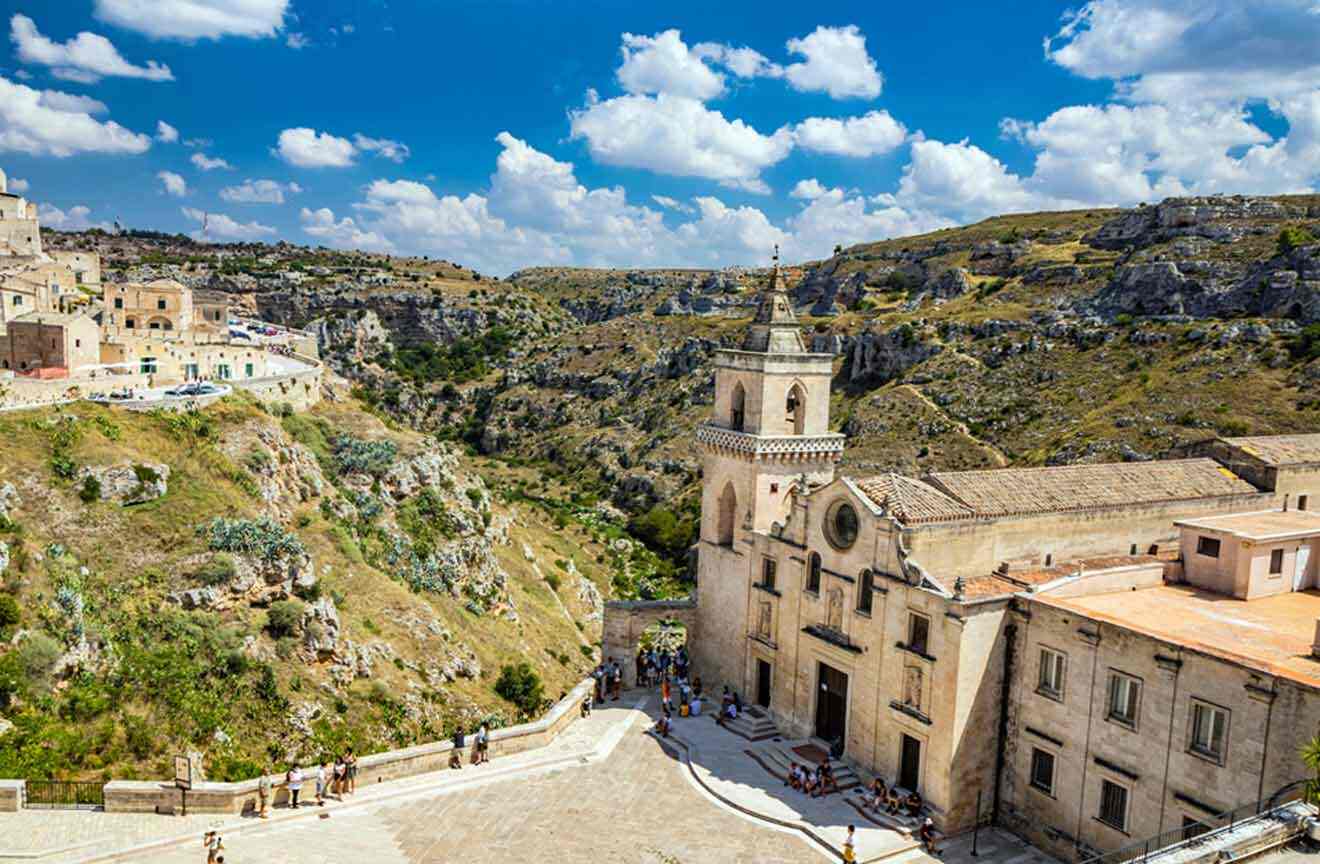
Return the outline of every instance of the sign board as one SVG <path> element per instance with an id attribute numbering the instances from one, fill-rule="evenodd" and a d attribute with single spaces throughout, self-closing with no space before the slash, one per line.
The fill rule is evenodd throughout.
<path id="1" fill-rule="evenodd" d="M 177 788 L 187 790 L 191 788 L 192 782 L 192 766 L 191 759 L 187 756 L 176 756 L 174 759 L 174 781 Z"/>

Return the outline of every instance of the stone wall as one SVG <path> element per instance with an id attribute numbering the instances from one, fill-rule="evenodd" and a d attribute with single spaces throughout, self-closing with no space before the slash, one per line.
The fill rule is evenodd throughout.
<path id="1" fill-rule="evenodd" d="M 323 366 L 314 358 L 295 355 L 295 359 L 308 364 L 310 368 L 288 373 L 244 380 L 235 380 L 228 383 L 251 393 L 263 402 L 272 403 L 288 403 L 296 410 L 308 409 L 321 401 Z"/>
<path id="2" fill-rule="evenodd" d="M 16 812 L 21 808 L 25 787 L 24 781 L 18 780 L 0 780 L 0 813 L 9 812 Z"/>
<path id="3" fill-rule="evenodd" d="M 489 751 L 492 758 L 544 747 L 579 718 L 580 705 L 594 685 L 590 678 L 581 682 L 538 721 L 492 731 Z M 454 747 L 450 740 L 359 757 L 358 783 L 363 786 L 446 769 Z M 104 786 L 105 811 L 125 813 L 176 812 L 183 804 L 181 792 L 170 783 L 155 781 L 111 781 Z M 239 814 L 253 812 L 259 804 L 257 779 L 231 783 L 207 782 L 196 784 L 187 794 L 188 813 Z M 288 796 L 284 784 L 284 774 L 273 776 L 275 805 L 285 803 Z M 0 812 L 5 811 L 6 789 L 23 781 L 0 781 Z M 466 747 L 460 751 L 465 765 L 469 764 L 473 740 L 470 735 Z M 314 780 L 309 775 L 306 789 L 314 789 Z"/>
<path id="4" fill-rule="evenodd" d="M 677 621 L 688 629 L 689 651 L 694 650 L 697 620 L 697 601 L 692 598 L 679 600 L 647 601 L 610 601 L 605 604 L 602 637 L 603 657 L 616 659 L 621 666 L 624 688 L 636 687 L 636 672 L 635 659 L 642 634 L 650 627 L 660 622 Z"/>

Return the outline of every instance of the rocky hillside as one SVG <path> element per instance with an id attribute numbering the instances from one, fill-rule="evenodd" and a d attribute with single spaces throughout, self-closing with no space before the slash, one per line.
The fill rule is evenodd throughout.
<path id="1" fill-rule="evenodd" d="M 1320 196 L 1177 198 L 1130 210 L 1099 210 L 1002 216 L 969 226 L 856 246 L 781 273 L 815 349 L 837 355 L 833 421 L 849 438 L 844 470 L 866 472 L 1149 458 L 1215 432 L 1245 434 L 1320 428 L 1320 365 Z M 699 469 L 690 432 L 711 410 L 714 350 L 736 344 L 769 271 L 529 269 L 494 281 L 444 262 L 352 255 L 282 246 L 222 255 L 214 247 L 174 266 L 285 323 L 314 328 L 331 363 L 379 414 L 516 467 L 532 467 L 638 516 L 657 507 L 690 529 Z M 677 539 L 654 547 L 678 564 Z M 124 273 L 157 254 L 138 249 Z"/>
<path id="2" fill-rule="evenodd" d="M 505 724 L 541 707 L 502 700 L 495 685 L 503 667 L 528 661 L 541 680 L 543 702 L 557 698 L 595 663 L 603 597 L 654 590 L 657 558 L 624 536 L 621 513 L 533 473 L 465 455 L 460 448 L 381 421 L 340 392 L 311 413 L 268 412 L 237 396 L 199 414 L 141 414 L 83 406 L 0 415 L 7 456 L 0 465 L 0 776 L 168 777 L 173 753 L 199 751 L 213 780 L 253 776 L 270 761 L 315 757 L 350 742 L 363 753 L 433 739 L 486 719 Z"/>

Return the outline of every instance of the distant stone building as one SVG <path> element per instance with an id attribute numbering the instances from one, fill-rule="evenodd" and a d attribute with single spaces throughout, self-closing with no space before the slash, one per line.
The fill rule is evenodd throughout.
<path id="1" fill-rule="evenodd" d="M 154 330 L 168 332 L 180 332 L 192 329 L 194 323 L 193 292 L 175 280 L 162 279 L 146 283 L 106 283 L 103 287 L 103 325 L 110 331 L 129 331 Z"/>
<path id="2" fill-rule="evenodd" d="M 703 456 L 699 565 L 690 648 L 709 690 L 727 683 L 770 717 L 783 735 L 836 745 L 859 770 L 922 793 L 940 829 L 953 832 L 993 817 L 1064 858 L 1111 849 L 1249 800 L 1290 780 L 1298 742 L 1320 730 L 1320 660 L 1311 653 L 1319 607 L 1320 516 L 1301 510 L 1320 458 L 1319 435 L 1223 440 L 1196 457 L 1164 461 L 934 473 L 919 479 L 890 474 L 866 478 L 835 476 L 844 436 L 829 431 L 831 356 L 807 351 L 776 272 L 740 347 L 717 352 L 714 415 L 695 435 Z M 636 610 L 619 603 L 605 612 L 614 654 L 636 630 Z"/>
<path id="3" fill-rule="evenodd" d="M 36 203 L 27 201 L 23 196 L 8 192 L 7 176 L 0 170 L 0 256 L 39 256 L 42 252 L 40 232 Z"/>
<path id="4" fill-rule="evenodd" d="M 100 362 L 99 341 L 99 329 L 95 321 L 85 313 L 71 314 L 43 312 L 32 312 L 6 322 L 6 334 L 0 338 L 0 369 L 16 372 L 38 374 L 44 377 L 63 377 L 94 366 Z"/>

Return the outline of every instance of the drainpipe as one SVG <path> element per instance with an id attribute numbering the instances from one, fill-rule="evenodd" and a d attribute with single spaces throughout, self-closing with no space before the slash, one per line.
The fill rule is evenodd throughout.
<path id="1" fill-rule="evenodd" d="M 1175 719 L 1178 703 L 1178 689 L 1181 665 L 1181 657 L 1179 656 L 1179 666 L 1175 668 L 1174 673 L 1167 742 L 1166 747 L 1166 758 L 1163 777 L 1159 820 L 1158 827 L 1162 834 L 1168 796 L 1168 784 L 1172 754 L 1172 749 L 1175 727 Z"/>
<path id="2" fill-rule="evenodd" d="M 1086 784 L 1091 753 L 1092 730 L 1095 702 L 1095 690 L 1101 628 L 1100 624 L 1097 620 L 1094 644 L 1092 644 L 1093 660 L 1092 672 L 1088 688 L 1088 712 L 1086 733 L 1084 741 L 1083 762 L 1083 770 L 1079 793 L 1077 824 L 1074 842 L 1079 849 L 1082 842 L 1082 829 L 1084 822 L 1084 811 Z"/>
<path id="3" fill-rule="evenodd" d="M 1277 697 L 1277 685 L 1272 688 L 1273 692 L 1267 704 L 1267 714 L 1262 751 L 1261 764 L 1257 799 L 1259 803 L 1263 798 L 1264 783 L 1267 766 L 1266 762 L 1269 751 L 1269 741 L 1273 707 Z"/>
<path id="4" fill-rule="evenodd" d="M 1000 698 L 1001 699 L 994 782 L 992 814 L 993 824 L 1000 825 L 1001 782 L 1005 761 L 1005 752 L 1008 735 L 1008 717 L 1014 654 L 1017 628 L 1017 624 L 1009 623 L 1005 630 L 1005 650 L 1003 674 Z M 980 815 L 978 811 L 974 817 L 974 824 L 978 824 Z"/>

